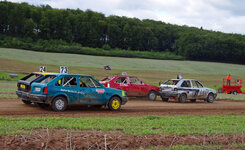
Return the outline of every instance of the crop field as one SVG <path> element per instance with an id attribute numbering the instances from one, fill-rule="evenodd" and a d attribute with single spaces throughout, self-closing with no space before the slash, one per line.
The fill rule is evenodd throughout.
<path id="1" fill-rule="evenodd" d="M 16 89 L 16 82 L 26 74 L 32 72 L 37 72 L 40 66 L 46 66 L 49 72 L 59 72 L 59 66 L 69 66 L 69 73 L 80 74 L 88 74 L 93 76 L 99 80 L 106 76 L 113 75 L 119 75 L 123 72 L 127 72 L 127 74 L 137 76 L 146 83 L 158 86 L 160 81 L 164 81 L 171 78 L 176 78 L 176 74 L 181 74 L 185 78 L 194 78 L 200 80 L 206 86 L 217 90 L 222 87 L 222 80 L 229 72 L 235 78 L 245 80 L 245 66 L 236 64 L 190 61 L 163 60 L 94 56 L 73 54 L 47 53 L 13 49 L 4 48 L 0 48 L 0 149 L 14 149 L 18 147 L 21 149 L 30 149 L 34 147 L 38 149 L 145 149 L 241 149 L 245 147 L 245 94 L 240 94 L 236 95 L 220 93 L 217 97 L 217 101 L 211 104 L 201 101 L 197 101 L 196 103 L 188 102 L 184 104 L 177 103 L 171 99 L 169 102 L 162 102 L 159 96 L 154 102 L 143 99 L 129 99 L 128 103 L 122 106 L 122 110 L 118 112 L 112 112 L 103 108 L 98 110 L 94 109 L 80 107 L 70 108 L 66 111 L 61 113 L 53 112 L 50 108 L 42 109 L 32 104 L 28 105 L 23 104 L 17 97 L 15 93 Z M 102 68 L 108 64 L 113 70 L 107 71 Z M 8 74 L 17 74 L 18 78 L 10 78 Z"/>

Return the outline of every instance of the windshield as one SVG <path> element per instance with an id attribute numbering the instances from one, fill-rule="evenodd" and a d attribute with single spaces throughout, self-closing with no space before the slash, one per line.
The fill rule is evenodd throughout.
<path id="1" fill-rule="evenodd" d="M 178 80 L 168 80 L 166 81 L 162 84 L 169 85 L 175 85 L 180 81 Z"/>

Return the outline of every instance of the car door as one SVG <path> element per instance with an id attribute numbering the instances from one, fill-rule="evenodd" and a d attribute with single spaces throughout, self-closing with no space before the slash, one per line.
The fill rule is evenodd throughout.
<path id="1" fill-rule="evenodd" d="M 186 93 L 187 95 L 188 100 L 189 98 L 193 98 L 194 92 L 192 91 L 191 82 L 190 80 L 184 80 L 181 85 L 181 88 L 182 92 Z"/>
<path id="2" fill-rule="evenodd" d="M 203 99 L 206 98 L 206 90 L 204 86 L 198 81 L 195 81 L 196 84 L 199 90 L 198 95 L 197 93 L 197 98 Z"/>
<path id="3" fill-rule="evenodd" d="M 129 88 L 129 84 L 128 77 L 124 76 L 125 77 L 118 77 L 114 82 L 115 86 L 119 89 L 126 91 L 128 94 Z"/>
<path id="4" fill-rule="evenodd" d="M 61 92 L 68 96 L 69 100 L 69 104 L 76 103 L 77 103 L 78 97 L 79 96 L 78 93 L 79 91 L 77 81 L 77 76 L 74 76 L 70 75 L 72 76 L 66 75 L 68 76 L 64 76 L 55 83 L 56 89 L 56 90 Z"/>
<path id="5" fill-rule="evenodd" d="M 101 104 L 106 102 L 107 101 L 105 96 L 106 92 L 106 89 L 102 86 L 95 80 L 92 78 L 88 76 L 79 76 L 79 99 L 81 104 Z"/>
<path id="6" fill-rule="evenodd" d="M 193 90 L 192 95 L 193 93 L 192 97 L 193 99 L 197 99 L 199 97 L 200 93 L 200 89 L 198 85 L 197 84 L 196 80 L 191 80 L 192 86 L 192 92 Z"/>
<path id="7" fill-rule="evenodd" d="M 130 82 L 129 87 L 128 95 L 131 96 L 141 96 L 141 84 L 139 80 L 135 77 L 129 77 L 129 84 Z"/>

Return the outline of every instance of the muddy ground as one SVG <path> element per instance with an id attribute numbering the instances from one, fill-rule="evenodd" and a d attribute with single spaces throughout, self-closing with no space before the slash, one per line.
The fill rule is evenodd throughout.
<path id="1" fill-rule="evenodd" d="M 99 109 L 94 109 L 82 106 L 77 106 L 69 107 L 66 111 L 62 112 L 55 112 L 48 108 L 43 109 L 38 107 L 33 104 L 29 105 L 24 104 L 20 99 L 0 99 L 0 116 L 13 117 L 38 116 L 43 116 L 66 117 L 104 117 L 133 116 L 138 116 L 155 115 L 160 116 L 183 115 L 218 115 L 241 114 L 239 115 L 245 114 L 245 101 L 225 100 L 217 100 L 213 103 L 209 103 L 202 101 L 198 101 L 194 103 L 188 102 L 183 104 L 172 101 L 168 102 L 156 101 L 143 100 L 135 99 L 130 99 L 127 104 L 122 106 L 122 110 L 118 112 L 112 112 L 105 108 Z"/>
<path id="2" fill-rule="evenodd" d="M 119 131 L 82 131 L 66 130 L 62 129 L 52 130 L 44 129 L 42 130 L 34 130 L 28 134 L 22 135 L 0 136 L 0 148 L 9 149 L 60 149 L 78 150 L 79 149 L 139 149 L 143 149 L 152 147 L 157 148 L 170 148 L 175 145 L 216 145 L 220 146 L 221 144 L 225 149 L 230 148 L 234 149 L 233 144 L 240 144 L 245 142 L 245 138 L 243 134 L 229 135 L 223 135 L 219 134 L 215 135 L 201 135 L 203 134 L 195 135 L 137 135 L 126 135 Z"/>
<path id="3" fill-rule="evenodd" d="M 225 149 L 235 149 L 233 144 L 240 144 L 245 142 L 245 138 L 244 134 L 217 134 L 207 135 L 203 134 L 195 135 L 175 135 L 169 134 L 147 135 L 136 135 L 132 134 L 128 135 L 120 131 L 82 131 L 59 129 L 52 130 L 48 129 L 41 129 L 39 130 L 35 130 L 27 131 L 30 133 L 24 134 L 0 136 L 0 149 L 69 149 L 143 149 L 151 147 L 158 148 L 166 148 L 168 149 L 175 145 L 223 145 Z M 0 99 L 0 116 L 11 117 L 40 116 L 71 117 L 99 117 L 137 116 L 156 115 L 160 116 L 183 115 L 232 115 L 237 114 L 241 115 L 245 114 L 245 101 L 223 100 L 218 100 L 213 103 L 207 103 L 203 101 L 198 101 L 194 103 L 189 102 L 182 104 L 172 101 L 168 102 L 143 100 L 135 99 L 130 99 L 127 104 L 122 106 L 122 110 L 118 112 L 112 112 L 105 108 L 99 109 L 94 109 L 82 106 L 70 107 L 64 112 L 54 112 L 49 108 L 43 109 L 38 107 L 33 104 L 29 105 L 24 104 L 18 99 Z"/>

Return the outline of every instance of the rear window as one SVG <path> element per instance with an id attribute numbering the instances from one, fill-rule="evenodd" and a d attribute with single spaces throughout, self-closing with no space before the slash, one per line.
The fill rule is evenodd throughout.
<path id="1" fill-rule="evenodd" d="M 22 80 L 30 82 L 36 79 L 38 79 L 36 78 L 43 76 L 40 74 L 36 74 L 32 73 L 28 75 L 21 79 Z"/>
<path id="2" fill-rule="evenodd" d="M 48 83 L 53 80 L 56 76 L 57 75 L 47 75 L 43 77 L 39 82 L 40 83 Z"/>
<path id="3" fill-rule="evenodd" d="M 175 85 L 180 81 L 178 80 L 168 80 L 166 81 L 162 84 L 171 85 Z"/>

